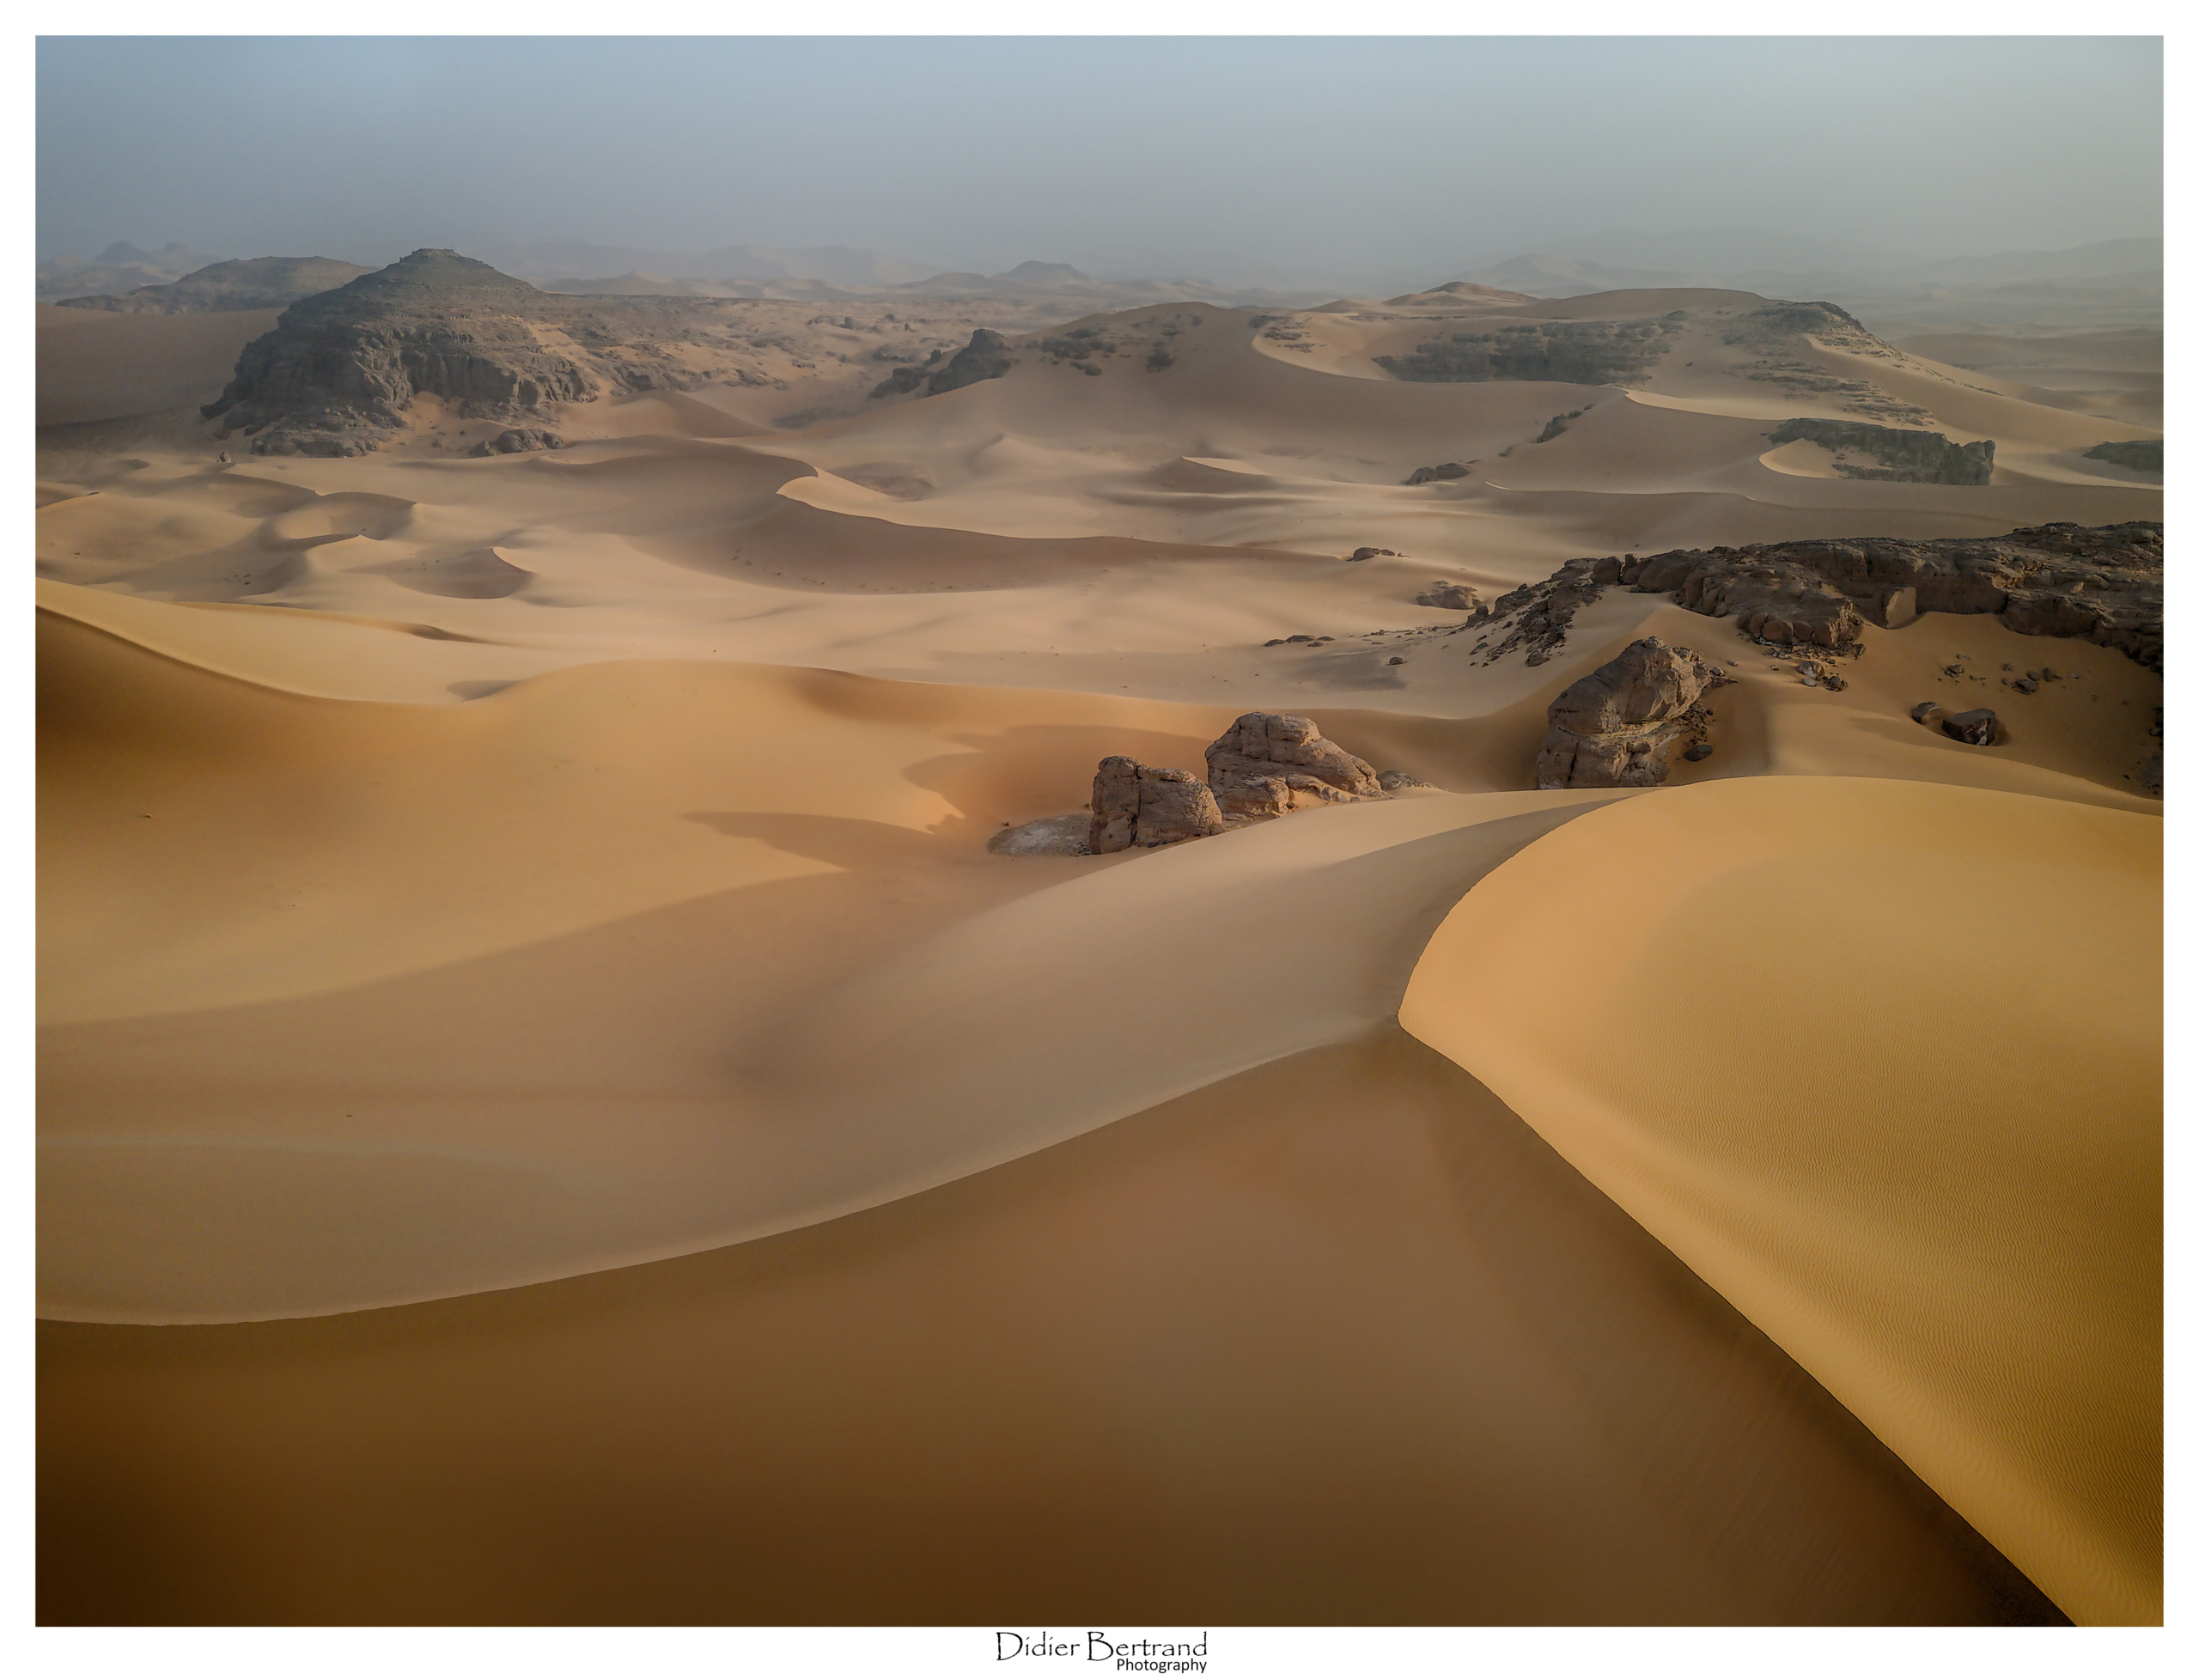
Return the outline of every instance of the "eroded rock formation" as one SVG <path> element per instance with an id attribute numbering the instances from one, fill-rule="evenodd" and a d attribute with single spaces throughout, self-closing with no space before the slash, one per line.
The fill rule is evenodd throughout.
<path id="1" fill-rule="evenodd" d="M 1855 645 L 1864 623 L 1898 629 L 1925 612 L 1995 615 L 2021 634 L 2080 638 L 2117 649 L 2158 673 L 2163 661 L 2163 527 L 2159 522 L 2133 521 L 2094 528 L 2064 523 L 2017 529 L 2002 537 L 1926 540 L 1872 538 L 1811 540 L 1569 561 L 1546 580 L 1509 591 L 1488 609 L 1491 624 L 1509 626 L 1492 657 L 1523 648 L 1535 664 L 1562 645 L 1575 612 L 1615 582 L 1644 593 L 1669 593 L 1682 605 L 1707 616 L 1735 618 L 1747 633 L 1767 642 L 1844 650 Z"/>
<path id="2" fill-rule="evenodd" d="M 1322 736 L 1313 720 L 1296 715 L 1248 712 L 1206 749 L 1207 780 L 1183 770 L 1143 765 L 1130 757 L 1116 756 L 1102 759 L 1094 777 L 1083 849 L 1105 854 L 1208 836 L 1313 807 L 1386 798 L 1398 790 L 1433 786 L 1403 771 L 1375 772 L 1372 766 Z M 1052 819 L 994 836 L 989 849 L 1014 855 L 1063 850 Z"/>
<path id="3" fill-rule="evenodd" d="M 1226 826 L 1209 787 L 1189 770 L 1143 765 L 1130 757 L 1112 756 L 1101 761 L 1093 781 L 1087 844 L 1091 854 L 1100 855 L 1221 833 Z"/>
<path id="4" fill-rule="evenodd" d="M 536 327 L 559 300 L 452 251 L 423 250 L 385 269 L 290 305 L 273 331 L 245 347 L 228 387 L 204 412 L 222 421 L 222 430 L 253 433 L 253 453 L 342 456 L 365 453 L 399 426 L 417 394 L 432 393 L 465 413 L 518 416 L 553 402 L 586 400 L 599 390 L 599 381 L 571 356 L 544 344 Z"/>
<path id="5" fill-rule="evenodd" d="M 1710 716 L 1703 699 L 1724 677 L 1691 650 L 1667 646 L 1660 637 L 1636 640 L 1613 660 L 1565 689 L 1549 707 L 1550 728 L 1537 760 L 1537 788 L 1650 787 L 1665 781 L 1672 750 L 1684 741 L 1691 746 L 1704 740 Z"/>
<path id="6" fill-rule="evenodd" d="M 927 384 L 928 394 L 938 394 L 1007 374 L 1012 362 L 1007 340 L 997 331 L 981 327 L 973 331 L 969 344 L 929 376 Z"/>
<path id="7" fill-rule="evenodd" d="M 1481 606 L 1481 598 L 1471 587 L 1460 581 L 1447 580 L 1429 585 L 1414 597 L 1415 604 L 1454 611 L 1471 612 Z"/>
<path id="8" fill-rule="evenodd" d="M 1547 381 L 1590 385 L 1634 385 L 1644 382 L 1679 329 L 1674 320 L 1530 322 L 1502 326 L 1489 332 L 1461 331 L 1420 344 L 1410 355 L 1376 356 L 1376 362 L 1399 380 L 1431 382 Z"/>
<path id="9" fill-rule="evenodd" d="M 1312 719 L 1295 715 L 1257 712 L 1246 715 L 1206 749 L 1207 780 L 1223 817 L 1246 821 L 1281 815 L 1300 807 L 1382 796 L 1382 789 L 1374 767 L 1322 736 Z"/>
<path id="10" fill-rule="evenodd" d="M 2083 452 L 2085 458 L 2101 460 L 2132 470 L 2158 473 L 2164 471 L 2163 439 L 2102 442 Z"/>
<path id="11" fill-rule="evenodd" d="M 1995 448 L 1991 439 L 1957 445 L 1942 434 L 1855 422 L 1796 417 L 1784 422 L 1769 434 L 1769 441 L 1776 447 L 1800 441 L 1813 442 L 1838 454 L 1854 453 L 1869 456 L 1879 464 L 1868 467 L 1837 460 L 1835 469 L 1849 478 L 1981 486 L 1991 482 Z"/>
<path id="12" fill-rule="evenodd" d="M 543 450 L 555 450 L 563 448 L 565 441 L 559 434 L 539 428 L 513 428 L 503 431 L 496 438 L 480 446 L 483 454 L 509 454 Z"/>
<path id="13" fill-rule="evenodd" d="M 245 348 L 222 396 L 201 411 L 226 435 L 245 432 L 255 453 L 340 456 L 367 453 L 405 427 L 417 397 L 438 398 L 446 414 L 523 426 L 551 419 L 551 405 L 589 400 L 600 393 L 685 390 L 717 378 L 764 382 L 752 368 L 731 364 L 726 311 L 738 303 L 716 297 L 570 295 L 545 292 L 451 251 L 421 250 L 389 266 L 291 302 L 272 330 Z"/>

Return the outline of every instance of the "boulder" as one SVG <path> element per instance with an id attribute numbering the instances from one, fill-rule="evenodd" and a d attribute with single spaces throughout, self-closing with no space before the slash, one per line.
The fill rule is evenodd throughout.
<path id="1" fill-rule="evenodd" d="M 1991 746 L 1998 744 L 2005 737 L 1995 714 L 1991 709 L 1980 708 L 1940 719 L 1940 728 L 1949 737 L 1963 743 L 1977 746 Z"/>
<path id="2" fill-rule="evenodd" d="M 1910 715 L 1913 721 L 1920 724 L 1928 725 L 1944 714 L 1944 709 L 1939 703 L 1926 701 L 1918 703 L 1910 709 Z"/>
<path id="3" fill-rule="evenodd" d="M 1312 719 L 1288 714 L 1252 713 L 1243 715 L 1206 750 L 1209 783 L 1222 816 L 1240 821 L 1277 816 L 1301 807 L 1380 797 L 1383 790 L 1372 766 L 1322 736 Z"/>
<path id="4" fill-rule="evenodd" d="M 1185 770 L 1147 766 L 1123 755 L 1102 759 L 1093 780 L 1087 845 L 1092 854 L 1106 854 L 1139 847 L 1153 847 L 1224 831 L 1226 826 L 1209 787 Z"/>
<path id="5" fill-rule="evenodd" d="M 1700 703 L 1716 679 L 1700 657 L 1652 636 L 1638 640 L 1605 665 L 1565 689 L 1549 707 L 1550 727 L 1535 766 L 1538 788 L 1646 787 L 1661 784 L 1669 770 L 1669 753 L 1678 743 L 1703 740 L 1709 718 Z"/>
<path id="6" fill-rule="evenodd" d="M 1453 611 L 1471 612 L 1481 605 L 1481 600 L 1477 592 L 1465 583 L 1453 581 L 1444 581 L 1428 586 L 1414 597 L 1414 604 Z"/>

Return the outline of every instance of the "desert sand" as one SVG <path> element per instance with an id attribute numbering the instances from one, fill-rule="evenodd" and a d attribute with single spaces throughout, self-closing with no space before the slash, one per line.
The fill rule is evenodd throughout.
<path id="1" fill-rule="evenodd" d="M 2094 444 L 2159 436 L 2128 344 L 2068 363 L 1988 344 L 1793 335 L 1768 350 L 1749 294 L 1664 290 L 1543 301 L 1477 287 L 1266 314 L 1180 301 L 1062 321 L 981 296 L 905 307 L 708 300 L 775 347 L 740 376 L 551 405 L 562 449 L 474 456 L 508 423 L 419 395 L 402 434 L 350 460 L 259 454 L 198 416 L 269 317 L 40 311 L 40 1620 L 50 1622 L 1904 1622 L 2160 1619 L 2159 816 L 2142 787 L 2162 683 L 2122 652 L 1941 612 L 1869 630 L 1837 692 L 1666 595 L 1605 591 L 1544 662 L 1494 658 L 1416 594 L 1452 581 L 1492 598 L 1575 557 L 1823 537 L 1954 537 L 2160 517 L 2159 478 L 2086 457 Z M 1203 746 L 1249 710 L 1304 713 L 1348 751 L 1428 785 L 1148 851 L 1015 857 L 987 849 L 1002 830 L 1082 808 L 1102 756 L 1199 770 Z M 1652 788 L 1534 789 L 1550 701 L 1640 636 L 1732 661 L 1711 755 Z M 1661 332 L 1661 360 L 1635 384 L 1397 378 L 1428 334 L 1573 320 Z M 1766 446 L 1769 423 L 1864 414 L 1997 446 L 1989 484 L 1857 479 L 1816 443 Z M 1017 344 L 1008 374 L 933 395 L 874 396 L 880 346 L 959 344 L 990 326 Z M 1981 750 L 1910 721 L 1920 701 L 1999 709 L 2008 739 Z M 2026 696 L 1998 681 L 2050 658 L 2062 674 Z"/>

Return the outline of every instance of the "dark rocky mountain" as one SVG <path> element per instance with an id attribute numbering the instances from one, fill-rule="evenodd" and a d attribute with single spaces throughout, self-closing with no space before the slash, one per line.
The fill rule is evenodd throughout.
<path id="1" fill-rule="evenodd" d="M 254 453 L 342 456 L 367 453 L 405 425 L 416 397 L 431 394 L 463 417 L 520 422 L 548 418 L 548 405 L 587 400 L 605 393 L 684 388 L 736 372 L 717 363 L 726 352 L 719 300 L 642 296 L 597 297 L 549 294 L 454 251 L 429 249 L 289 305 L 273 330 L 247 346 L 222 395 L 203 411 L 223 432 L 250 435 Z"/>
<path id="2" fill-rule="evenodd" d="M 186 313 L 281 308 L 302 298 L 332 289 L 372 271 L 364 266 L 322 257 L 268 257 L 216 263 L 199 269 L 174 282 L 141 286 L 120 294 L 95 295 L 59 299 L 60 307 L 127 313 Z"/>

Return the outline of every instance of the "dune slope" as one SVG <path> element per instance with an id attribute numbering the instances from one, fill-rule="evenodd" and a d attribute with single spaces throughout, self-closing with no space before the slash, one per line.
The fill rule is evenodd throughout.
<path id="1" fill-rule="evenodd" d="M 1564 1155 L 1809 1370 L 2080 1622 L 2152 1622 L 2160 1616 L 2159 825 L 2145 817 L 2047 800 L 1902 781 L 1733 780 L 1659 793 L 1594 813 L 1491 873 L 1448 916 L 1416 969 L 1399 1014 L 1404 1026 L 1483 1080 Z"/>

